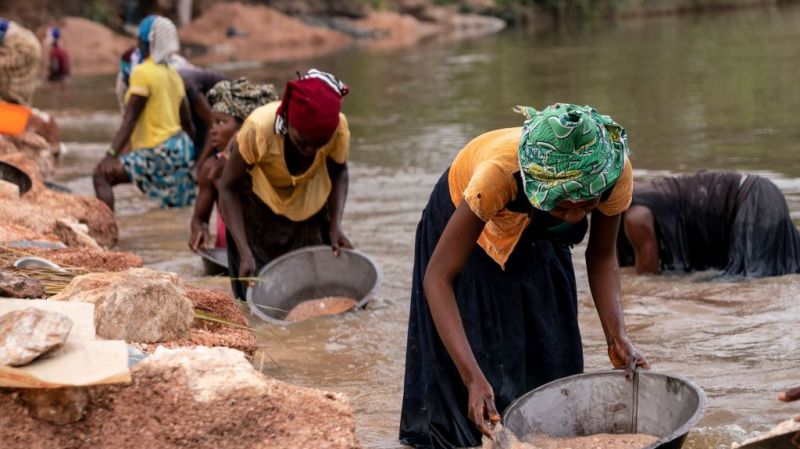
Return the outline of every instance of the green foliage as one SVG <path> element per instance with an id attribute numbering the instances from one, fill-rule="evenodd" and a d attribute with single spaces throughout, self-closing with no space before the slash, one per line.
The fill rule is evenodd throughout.
<path id="1" fill-rule="evenodd" d="M 83 15 L 91 20 L 102 24 L 106 26 L 116 26 L 120 20 L 116 11 L 114 11 L 107 1 L 99 0 L 93 0 L 89 2 L 86 2 L 85 11 Z"/>

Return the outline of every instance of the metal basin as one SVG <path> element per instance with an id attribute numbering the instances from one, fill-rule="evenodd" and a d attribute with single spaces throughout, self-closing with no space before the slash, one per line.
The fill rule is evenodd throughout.
<path id="1" fill-rule="evenodd" d="M 32 180 L 25 172 L 13 165 L 5 162 L 0 162 L 0 179 L 18 185 L 20 197 L 32 188 Z"/>
<path id="2" fill-rule="evenodd" d="M 247 293 L 247 301 L 252 312 L 264 320 L 282 324 L 287 324 L 284 318 L 291 309 L 302 301 L 331 296 L 340 296 L 352 298 L 358 301 L 356 307 L 361 309 L 372 298 L 382 282 L 382 272 L 375 262 L 368 256 L 355 250 L 341 249 L 339 256 L 335 256 L 329 246 L 312 246 L 290 252 L 272 261 L 260 270 L 255 287 L 249 289 Z"/>
<path id="3" fill-rule="evenodd" d="M 537 433 L 558 437 L 585 436 L 600 433 L 646 433 L 660 438 L 646 449 L 680 449 L 689 431 L 703 415 L 706 405 L 706 395 L 697 385 L 681 377 L 649 371 L 639 371 L 634 381 L 626 381 L 622 371 L 615 370 L 580 374 L 553 381 L 526 394 L 515 401 L 504 412 L 504 426 L 520 438 Z"/>
<path id="4" fill-rule="evenodd" d="M 228 275 L 228 267 L 227 250 L 224 248 L 208 248 L 198 250 L 198 253 L 201 257 L 203 264 L 205 274 L 210 276 L 221 275 Z"/>

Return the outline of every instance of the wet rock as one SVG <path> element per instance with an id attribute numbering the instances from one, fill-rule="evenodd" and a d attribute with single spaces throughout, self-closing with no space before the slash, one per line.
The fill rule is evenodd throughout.
<path id="1" fill-rule="evenodd" d="M 73 324 L 71 320 L 63 314 L 32 308 L 22 310 L 12 311 L 0 317 L 0 365 L 21 366 L 29 363 L 39 356 L 59 347 L 66 341 Z"/>
<path id="2" fill-rule="evenodd" d="M 28 409 L 31 416 L 50 423 L 61 425 L 72 423 L 79 421 L 84 417 L 90 402 L 89 391 L 86 387 L 74 387 L 72 388 L 37 389 L 19 389 L 19 395 L 20 399 Z"/>
<path id="3" fill-rule="evenodd" d="M 6 272 L 0 272 L 0 296 L 10 298 L 43 298 L 46 294 L 45 288 L 39 280 L 18 274 Z"/>
<path id="4" fill-rule="evenodd" d="M 86 302 L 95 304 L 95 313 L 94 318 L 97 335 L 107 339 L 123 339 L 130 342 L 152 343 L 175 340 L 187 337 L 193 320 L 194 312 L 183 284 L 175 274 L 160 272 L 144 268 L 138 268 L 116 273 L 95 273 L 79 276 L 72 280 L 65 290 L 50 299 L 55 300 Z"/>
<path id="5" fill-rule="evenodd" d="M 737 449 L 741 446 L 765 440 L 776 436 L 794 432 L 800 432 L 800 421 L 796 421 L 795 419 L 791 418 L 780 423 L 765 433 L 739 443 L 733 442 L 730 449 Z"/>

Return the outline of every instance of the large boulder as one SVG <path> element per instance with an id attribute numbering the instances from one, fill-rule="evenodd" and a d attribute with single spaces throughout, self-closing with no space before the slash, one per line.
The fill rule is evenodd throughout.
<path id="1" fill-rule="evenodd" d="M 58 225 L 58 220 L 66 220 L 71 223 L 78 223 L 86 226 L 89 236 L 101 246 L 110 247 L 116 243 L 118 236 L 118 229 L 114 214 L 106 204 L 94 197 L 77 195 L 55 191 L 45 186 L 43 176 L 34 160 L 22 153 L 0 154 L 0 160 L 15 166 L 27 174 L 32 179 L 32 188 L 19 198 L 0 198 L 0 210 L 4 223 L 10 223 L 27 228 L 41 235 L 57 234 L 57 230 L 66 236 L 64 225 Z M 73 239 L 71 243 L 81 242 L 81 239 Z"/>
<path id="2" fill-rule="evenodd" d="M 198 317 L 194 320 L 188 338 L 155 344 L 137 345 L 143 350 L 149 353 L 154 351 L 161 346 L 172 348 L 191 346 L 207 346 L 211 347 L 222 346 L 239 350 L 252 357 L 257 347 L 255 335 L 248 327 L 244 314 L 233 297 L 229 294 L 223 292 L 205 289 L 193 288 L 187 288 L 187 294 L 195 310 L 203 314 L 208 314 L 212 316 L 213 320 Z"/>
<path id="3" fill-rule="evenodd" d="M 67 425 L 54 425 L 30 415 L 16 390 L 0 390 L 0 440 L 4 449 L 60 447 L 132 449 L 136 448 L 189 449 L 241 448 L 260 449 L 308 448 L 321 449 L 357 449 L 361 447 L 356 437 L 353 411 L 346 398 L 339 394 L 293 386 L 265 376 L 254 369 L 241 352 L 226 348 L 193 347 L 170 350 L 161 348 L 131 368 L 132 383 L 92 387 L 83 420 Z"/>
<path id="4" fill-rule="evenodd" d="M 70 318 L 62 314 L 34 308 L 27 308 L 10 312 L 0 316 L 0 365 L 17 366 L 25 365 L 42 355 L 63 345 L 66 341 L 73 324 Z"/>
<path id="5" fill-rule="evenodd" d="M 151 343 L 182 339 L 187 337 L 192 324 L 194 313 L 183 283 L 175 274 L 161 272 L 143 268 L 135 268 L 123 272 L 109 273 L 95 273 L 79 276 L 72 280 L 65 290 L 49 299 L 53 300 L 87 302 L 95 305 L 94 321 L 97 335 L 107 339 L 122 339 L 130 342 Z"/>

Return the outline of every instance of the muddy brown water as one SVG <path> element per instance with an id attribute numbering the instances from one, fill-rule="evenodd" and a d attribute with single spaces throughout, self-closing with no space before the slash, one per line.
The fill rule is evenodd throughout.
<path id="1" fill-rule="evenodd" d="M 412 49 L 384 52 L 355 49 L 307 62 L 264 66 L 229 65 L 231 72 L 278 83 L 296 71 L 315 66 L 333 71 L 351 85 L 352 92 L 344 102 L 352 130 L 351 185 L 345 220 L 347 233 L 359 248 L 375 257 L 385 272 L 381 295 L 366 311 L 311 320 L 284 328 L 271 326 L 257 364 L 268 374 L 289 382 L 347 393 L 356 409 L 359 439 L 369 448 L 395 448 L 401 401 L 407 318 L 415 226 L 433 185 L 459 148 L 475 135 L 494 128 L 519 125 L 510 107 L 519 103 L 540 106 L 557 101 L 590 103 L 628 127 L 637 179 L 707 168 L 756 171 L 773 179 L 786 192 L 794 218 L 800 218 L 800 144 L 796 109 L 800 96 L 800 45 L 800 8 L 754 10 L 729 14 L 594 24 L 557 33 L 511 30 L 495 36 L 457 42 L 430 42 Z M 775 399 L 779 390 L 800 382 L 800 348 L 797 320 L 800 315 L 800 276 L 734 282 L 717 278 L 714 273 L 638 278 L 623 272 L 624 305 L 629 334 L 657 370 L 685 375 L 703 387 L 709 398 L 708 412 L 689 436 L 686 448 L 720 449 L 800 412 L 800 405 L 783 405 Z M 81 193 L 91 193 L 90 168 L 102 156 L 118 123 L 112 76 L 75 78 L 67 89 L 45 87 L 37 93 L 37 105 L 58 115 L 70 151 L 60 166 L 58 179 Z M 201 284 L 225 286 L 225 280 L 202 278 L 202 262 L 186 248 L 190 210 L 160 211 L 130 187 L 117 188 L 121 237 L 119 249 L 139 253 L 150 267 L 174 271 Z M 573 251 L 578 280 L 581 322 L 587 371 L 609 368 L 602 332 L 588 293 L 582 246 Z"/>

